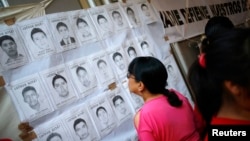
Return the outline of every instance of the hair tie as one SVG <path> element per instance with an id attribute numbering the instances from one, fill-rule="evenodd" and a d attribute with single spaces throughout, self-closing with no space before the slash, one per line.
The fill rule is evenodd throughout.
<path id="1" fill-rule="evenodd" d="M 205 55 L 205 53 L 201 53 L 199 56 L 199 64 L 202 68 L 206 68 Z"/>

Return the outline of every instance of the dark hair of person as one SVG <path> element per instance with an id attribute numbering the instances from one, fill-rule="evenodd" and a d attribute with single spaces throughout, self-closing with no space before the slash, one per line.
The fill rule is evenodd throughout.
<path id="1" fill-rule="evenodd" d="M 122 15 L 117 11 L 114 11 L 112 12 L 112 16 L 113 18 L 115 14 Z"/>
<path id="2" fill-rule="evenodd" d="M 157 94 L 161 93 L 165 95 L 167 98 L 167 99 L 171 106 L 175 107 L 179 107 L 182 105 L 182 101 L 179 98 L 176 93 L 165 88 L 167 84 L 167 80 L 168 76 L 166 68 L 163 63 L 159 60 L 153 57 L 148 57 L 150 56 L 146 57 L 137 57 L 129 64 L 128 71 L 130 74 L 134 75 L 136 81 L 138 82 L 142 81 L 145 86 L 149 92 L 153 94 Z"/>
<path id="3" fill-rule="evenodd" d="M 98 113 L 101 109 L 105 111 L 106 112 L 108 111 L 103 107 L 101 106 L 96 109 L 96 113 L 97 117 L 99 117 L 99 113 Z"/>
<path id="4" fill-rule="evenodd" d="M 129 7 L 128 6 L 126 12 L 127 10 L 127 14 L 129 10 L 130 11 L 133 13 L 134 13 L 133 9 Z"/>
<path id="5" fill-rule="evenodd" d="M 97 64 L 98 68 L 101 63 L 107 64 L 106 63 L 104 60 L 101 59 L 99 60 L 98 60 Z"/>
<path id="6" fill-rule="evenodd" d="M 83 23 L 82 22 L 86 24 L 87 26 L 88 24 L 85 20 L 81 18 L 77 18 L 76 23 L 77 27 L 79 24 L 79 23 Z"/>
<path id="7" fill-rule="evenodd" d="M 41 29 L 39 28 L 33 28 L 31 32 L 31 39 L 34 40 L 33 37 L 33 36 L 35 33 L 39 33 L 39 32 L 44 34 L 46 36 L 45 32 Z"/>
<path id="8" fill-rule="evenodd" d="M 78 76 L 79 71 L 82 70 L 86 72 L 88 71 L 84 68 L 80 66 L 78 68 L 77 66 L 76 73 Z"/>
<path id="9" fill-rule="evenodd" d="M 0 46 L 2 46 L 2 42 L 5 40 L 10 40 L 14 42 L 16 41 L 13 39 L 13 37 L 6 35 L 2 36 L 0 38 Z"/>
<path id="10" fill-rule="evenodd" d="M 119 95 L 116 95 L 112 100 L 114 106 L 115 106 L 115 102 L 119 99 L 123 101 L 125 100 Z"/>
<path id="11" fill-rule="evenodd" d="M 62 137 L 59 133 L 53 132 L 55 133 L 52 133 L 48 136 L 46 141 L 50 141 L 52 138 L 56 136 L 60 138 L 61 140 L 62 138 Z"/>
<path id="12" fill-rule="evenodd" d="M 211 18 L 210 18 L 206 24 L 205 27 L 205 33 L 206 37 L 203 41 L 202 39 L 202 50 L 205 50 L 205 47 L 207 43 L 212 42 L 216 39 L 219 34 L 226 32 L 226 31 L 231 29 L 234 28 L 234 24 L 232 22 L 228 17 L 222 16 L 215 16 Z"/>
<path id="13" fill-rule="evenodd" d="M 57 74 L 53 77 L 52 82 L 53 87 L 55 87 L 55 82 L 56 80 L 61 78 L 62 79 L 67 83 L 67 80 L 62 76 Z"/>
<path id="14" fill-rule="evenodd" d="M 121 56 L 122 58 L 122 54 L 118 52 L 116 52 L 114 53 L 112 58 L 113 58 L 114 61 L 116 56 Z"/>
<path id="15" fill-rule="evenodd" d="M 24 93 L 31 90 L 37 93 L 35 88 L 32 86 L 28 86 L 26 87 L 22 90 L 22 94 L 24 98 Z"/>
<path id="16" fill-rule="evenodd" d="M 98 15 L 97 18 L 98 23 L 100 24 L 99 20 L 102 19 L 108 20 L 102 15 Z"/>
<path id="17" fill-rule="evenodd" d="M 142 41 L 140 45 L 141 45 L 142 48 L 144 46 L 142 45 L 147 45 L 149 44 L 145 41 Z"/>
<path id="18" fill-rule="evenodd" d="M 168 65 L 167 67 L 168 71 L 171 67 L 172 68 L 174 67 L 172 65 Z"/>
<path id="19" fill-rule="evenodd" d="M 222 95 L 226 94 L 225 90 L 223 85 L 224 81 L 230 81 L 240 86 L 250 92 L 250 48 L 249 44 L 250 38 L 250 29 L 233 28 L 221 34 L 211 43 L 207 44 L 206 50 L 204 50 L 204 54 L 205 66 L 200 65 L 198 57 L 189 69 L 188 76 L 188 80 L 194 92 L 195 100 L 197 107 L 206 122 L 208 128 L 209 127 L 213 115 L 217 113 L 221 105 L 222 101 Z"/>
<path id="20" fill-rule="evenodd" d="M 87 127 L 86 121 L 84 119 L 80 118 L 79 118 L 75 120 L 73 125 L 74 131 L 75 129 L 77 124 L 81 123 L 82 121 Z"/>
<path id="21" fill-rule="evenodd" d="M 143 7 L 149 8 L 148 7 L 147 5 L 143 3 L 141 6 L 141 10 Z"/>
<path id="22" fill-rule="evenodd" d="M 67 28 L 68 29 L 67 25 L 65 23 L 61 22 L 60 22 L 58 23 L 57 23 L 56 27 L 58 31 L 60 27 L 63 26 Z"/>
<path id="23" fill-rule="evenodd" d="M 135 48 L 131 46 L 130 46 L 127 51 L 129 53 L 130 50 L 134 50 L 132 51 L 136 52 Z"/>

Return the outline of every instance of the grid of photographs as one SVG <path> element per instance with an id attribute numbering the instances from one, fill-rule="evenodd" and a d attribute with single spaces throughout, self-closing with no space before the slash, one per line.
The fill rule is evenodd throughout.
<path id="1" fill-rule="evenodd" d="M 19 22 L 15 25 L 8 27 L 1 28 L 0 35 L 0 67 L 5 71 L 10 71 L 11 75 L 7 76 L 10 81 L 6 87 L 10 93 L 12 99 L 19 115 L 21 121 L 26 121 L 34 123 L 37 136 L 35 140 L 40 141 L 53 139 L 84 141 L 98 141 L 107 136 L 117 128 L 133 117 L 133 115 L 144 103 L 143 99 L 139 96 L 129 92 L 126 75 L 128 66 L 131 60 L 138 56 L 149 56 L 158 57 L 159 52 L 152 38 L 147 35 L 146 31 L 138 34 L 138 30 L 144 26 L 160 20 L 156 15 L 151 4 L 146 0 L 137 0 L 124 3 L 119 2 L 88 9 L 56 13 Z M 138 138 L 134 132 L 127 137 L 134 141 Z M 21 72 L 19 73 L 12 76 L 15 72 Z"/>

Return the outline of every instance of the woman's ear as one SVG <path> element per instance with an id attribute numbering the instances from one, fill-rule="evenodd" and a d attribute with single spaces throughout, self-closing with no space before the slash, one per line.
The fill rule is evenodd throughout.
<path id="1" fill-rule="evenodd" d="M 144 86 L 143 82 L 140 81 L 138 85 L 138 91 L 141 92 L 144 90 Z"/>
<path id="2" fill-rule="evenodd" d="M 229 92 L 236 96 L 237 95 L 239 95 L 241 90 L 240 91 L 240 86 L 236 84 L 231 81 L 226 80 L 225 82 L 224 80 L 224 85 Z"/>

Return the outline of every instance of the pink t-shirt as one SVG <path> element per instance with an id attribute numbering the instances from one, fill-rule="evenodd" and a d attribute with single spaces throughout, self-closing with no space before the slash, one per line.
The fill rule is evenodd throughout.
<path id="1" fill-rule="evenodd" d="M 177 108 L 170 105 L 165 96 L 163 95 L 161 96 L 144 103 L 143 107 L 139 110 L 140 114 L 140 118 L 138 127 L 137 132 L 139 137 L 139 141 L 196 141 L 200 140 L 200 137 L 196 127 L 193 110 L 188 100 L 184 96 L 179 93 L 175 91 L 180 99 L 183 101 L 182 106 Z"/>

